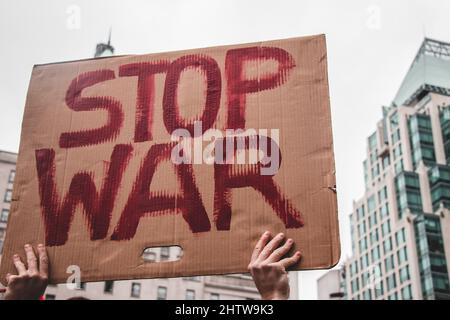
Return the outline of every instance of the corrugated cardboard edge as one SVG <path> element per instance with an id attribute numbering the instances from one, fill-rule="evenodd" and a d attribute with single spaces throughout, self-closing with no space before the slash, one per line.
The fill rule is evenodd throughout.
<path id="1" fill-rule="evenodd" d="M 339 214 L 338 210 L 336 172 L 336 168 L 334 146 L 334 139 L 331 139 L 331 146 L 333 157 L 333 165 L 334 170 L 331 175 L 325 177 L 327 186 L 330 191 L 336 193 L 334 204 L 335 205 L 334 212 L 330 214 L 330 224 L 332 231 L 331 238 L 332 250 L 330 259 L 331 263 L 330 265 L 325 267 L 325 269 L 330 269 L 335 267 L 339 263 L 341 256 L 341 250 L 339 228 Z M 325 73 L 326 79 L 327 93 L 326 102 L 327 100 L 329 105 L 328 107 L 330 111 L 329 115 L 330 131 L 333 138 L 333 128 L 331 108 L 331 104 L 330 89 L 328 71 L 328 51 L 327 46 L 326 35 L 322 34 L 323 39 L 325 47 L 325 51 L 326 57 L 322 60 L 325 64 Z"/>

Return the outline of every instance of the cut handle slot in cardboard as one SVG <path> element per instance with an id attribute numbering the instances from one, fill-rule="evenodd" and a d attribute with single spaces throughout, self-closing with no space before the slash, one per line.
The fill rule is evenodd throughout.
<path id="1" fill-rule="evenodd" d="M 10 257 L 15 253 L 21 254 L 23 244 L 46 243 L 51 265 L 51 283 L 66 282 L 72 266 L 80 267 L 81 281 L 208 275 L 245 272 L 255 243 L 263 231 L 283 232 L 294 241 L 304 257 L 294 270 L 328 268 L 336 264 L 340 256 L 332 134 L 328 86 L 325 36 L 311 36 L 302 38 L 156 54 L 95 59 L 34 66 L 26 103 L 13 197 L 1 268 L 1 282 L 5 283 L 5 274 L 14 270 Z M 145 247 L 181 246 L 184 255 L 177 261 L 146 263 L 142 257 Z"/>

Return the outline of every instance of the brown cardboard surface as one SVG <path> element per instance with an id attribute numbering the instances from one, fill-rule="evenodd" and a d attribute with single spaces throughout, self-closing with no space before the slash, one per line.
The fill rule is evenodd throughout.
<path id="1" fill-rule="evenodd" d="M 310 37 L 146 55 L 114 57 L 34 66 L 26 103 L 13 197 L 1 268 L 2 284 L 7 272 L 15 273 L 10 257 L 15 253 L 23 255 L 23 244 L 47 243 L 51 267 L 50 282 L 61 283 L 67 280 L 67 266 L 80 266 L 82 281 L 187 276 L 246 272 L 253 247 L 263 231 L 285 232 L 303 253 L 303 258 L 295 270 L 330 268 L 338 262 L 340 254 L 333 147 L 328 87 L 325 35 Z M 191 165 L 174 165 L 168 160 L 149 155 L 161 156 L 163 150 L 172 150 L 170 131 L 183 125 L 188 128 L 203 115 L 203 123 L 224 132 L 227 128 L 279 129 L 279 147 L 282 159 L 278 173 L 261 179 L 248 177 L 254 165 L 231 165 L 223 172 L 224 165 L 195 164 Z M 143 262 L 142 253 L 144 248 L 177 245 L 183 248 L 183 258 L 173 262 Z M 159 163 L 153 176 L 149 174 L 155 161 Z M 231 217 L 227 216 L 227 202 L 231 208 Z M 144 81 L 145 72 L 155 72 Z M 62 216 L 73 211 L 72 219 Z M 148 113 L 141 107 L 151 105 Z M 68 194 L 72 195 L 72 203 L 66 199 Z M 226 192 L 224 184 L 232 188 Z M 139 223 L 133 230 L 133 221 Z"/>

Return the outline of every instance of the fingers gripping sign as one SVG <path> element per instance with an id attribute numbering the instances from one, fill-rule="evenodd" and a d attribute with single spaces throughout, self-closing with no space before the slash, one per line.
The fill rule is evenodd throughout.
<path id="1" fill-rule="evenodd" d="M 3 291 L 5 292 L 5 300 L 37 300 L 44 292 L 48 282 L 48 259 L 45 247 L 41 244 L 37 246 L 38 257 L 36 257 L 35 251 L 31 245 L 27 244 L 24 247 L 26 258 L 26 266 L 18 254 L 13 255 L 13 262 L 18 274 L 16 275 L 9 274 L 6 276 L 7 286 Z"/>
<path id="2" fill-rule="evenodd" d="M 248 268 L 263 299 L 288 299 L 290 288 L 286 269 L 298 263 L 301 257 L 299 250 L 292 257 L 286 257 L 294 243 L 292 239 L 288 239 L 284 242 L 285 234 L 281 233 L 272 238 L 270 232 L 265 232 L 258 241 L 254 249 Z"/>

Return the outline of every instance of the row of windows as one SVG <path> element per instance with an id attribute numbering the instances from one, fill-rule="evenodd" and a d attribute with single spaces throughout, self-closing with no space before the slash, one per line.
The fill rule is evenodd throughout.
<path id="1" fill-rule="evenodd" d="M 383 186 L 385 187 L 380 188 L 377 194 L 378 194 L 378 202 L 381 204 L 388 200 L 387 186 Z M 372 212 L 376 209 L 377 203 L 376 195 L 375 194 L 368 198 L 367 203 L 368 213 Z M 364 204 L 362 207 L 357 209 L 357 210 L 361 210 L 361 214 L 360 218 L 363 218 L 365 213 L 364 208 Z"/>
<path id="2" fill-rule="evenodd" d="M 381 277 L 381 263 L 377 263 L 380 259 L 380 250 L 378 246 L 371 251 L 372 264 L 375 264 L 374 271 L 375 278 L 378 279 Z M 384 262 L 385 270 L 385 274 L 395 270 L 395 255 L 391 254 L 385 258 Z M 404 265 L 407 261 L 407 251 L 406 246 L 397 251 L 397 262 L 399 266 Z M 361 258 L 359 262 L 360 263 L 361 271 L 368 269 L 372 269 L 369 265 L 369 255 L 365 253 Z M 409 270 L 407 264 L 400 269 L 400 278 L 402 283 L 410 279 Z M 356 260 L 351 263 L 350 268 L 350 274 L 351 278 L 358 273 L 358 261 Z M 352 286 L 353 294 L 359 290 L 359 279 L 358 277 L 352 280 Z M 364 274 L 369 271 L 364 271 L 362 277 L 362 283 L 364 283 Z M 395 283 L 395 274 L 393 274 L 394 280 L 390 281 Z M 388 284 L 388 291 L 390 290 Z M 357 290 L 353 290 L 354 287 Z"/>
<path id="3" fill-rule="evenodd" d="M 3 201 L 6 203 L 10 203 L 12 200 L 12 191 L 9 186 L 4 195 L 4 197 Z M 15 170 L 11 170 L 9 175 L 8 182 L 9 183 L 13 183 L 15 178 L 15 174 L 16 174 Z"/>
<path id="4" fill-rule="evenodd" d="M 130 290 L 130 297 L 137 298 L 141 298 L 141 284 L 137 282 L 132 282 Z M 168 291 L 167 287 L 163 286 L 157 286 L 157 294 L 156 296 L 157 300 L 166 300 L 167 298 Z M 114 281 L 104 281 L 104 287 L 103 291 L 107 294 L 113 294 L 114 290 Z M 195 300 L 196 296 L 195 291 L 196 290 L 188 289 L 185 292 L 185 300 Z M 210 293 L 210 300 L 220 300 L 220 295 L 216 293 Z M 79 290 L 86 290 L 86 284 L 81 282 Z M 52 296 L 48 297 L 51 298 L 47 300 L 52 300 Z"/>
<path id="5" fill-rule="evenodd" d="M 388 296 L 388 300 L 397 300 L 401 299 L 406 300 L 411 300 L 412 298 L 412 290 L 411 285 L 408 285 L 404 287 L 399 291 L 393 292 Z M 360 294 L 356 295 L 354 299 L 359 300 L 363 299 L 364 300 L 372 300 L 372 290 L 369 288 Z M 383 283 L 380 283 L 375 287 L 374 292 L 375 292 L 374 297 L 376 299 L 380 297 L 384 294 Z M 389 289 L 388 292 L 390 291 Z"/>
<path id="6" fill-rule="evenodd" d="M 137 282 L 132 282 L 131 284 L 130 297 L 135 298 L 140 298 L 141 296 L 141 284 Z M 114 290 L 114 281 L 105 281 L 104 287 L 103 288 L 103 292 L 105 293 L 112 294 Z M 163 287 L 158 287 L 158 288 L 157 294 L 159 299 L 159 293 L 160 293 L 159 289 Z M 166 295 L 167 293 L 167 288 L 166 290 Z"/>
<path id="7" fill-rule="evenodd" d="M 387 220 L 381 224 L 381 230 L 382 238 L 386 238 L 383 244 L 384 249 L 385 247 L 385 252 L 392 250 L 392 241 L 390 237 L 391 229 L 390 222 L 391 221 Z M 359 223 L 357 227 L 358 231 L 358 235 L 360 238 L 359 242 L 358 242 L 361 253 L 362 252 L 368 249 L 368 243 L 366 233 L 366 224 L 364 220 L 363 222 Z M 375 246 L 380 239 L 379 234 L 379 229 L 375 227 L 370 233 L 369 237 L 371 246 Z M 399 241 L 396 242 L 399 243 Z"/>

